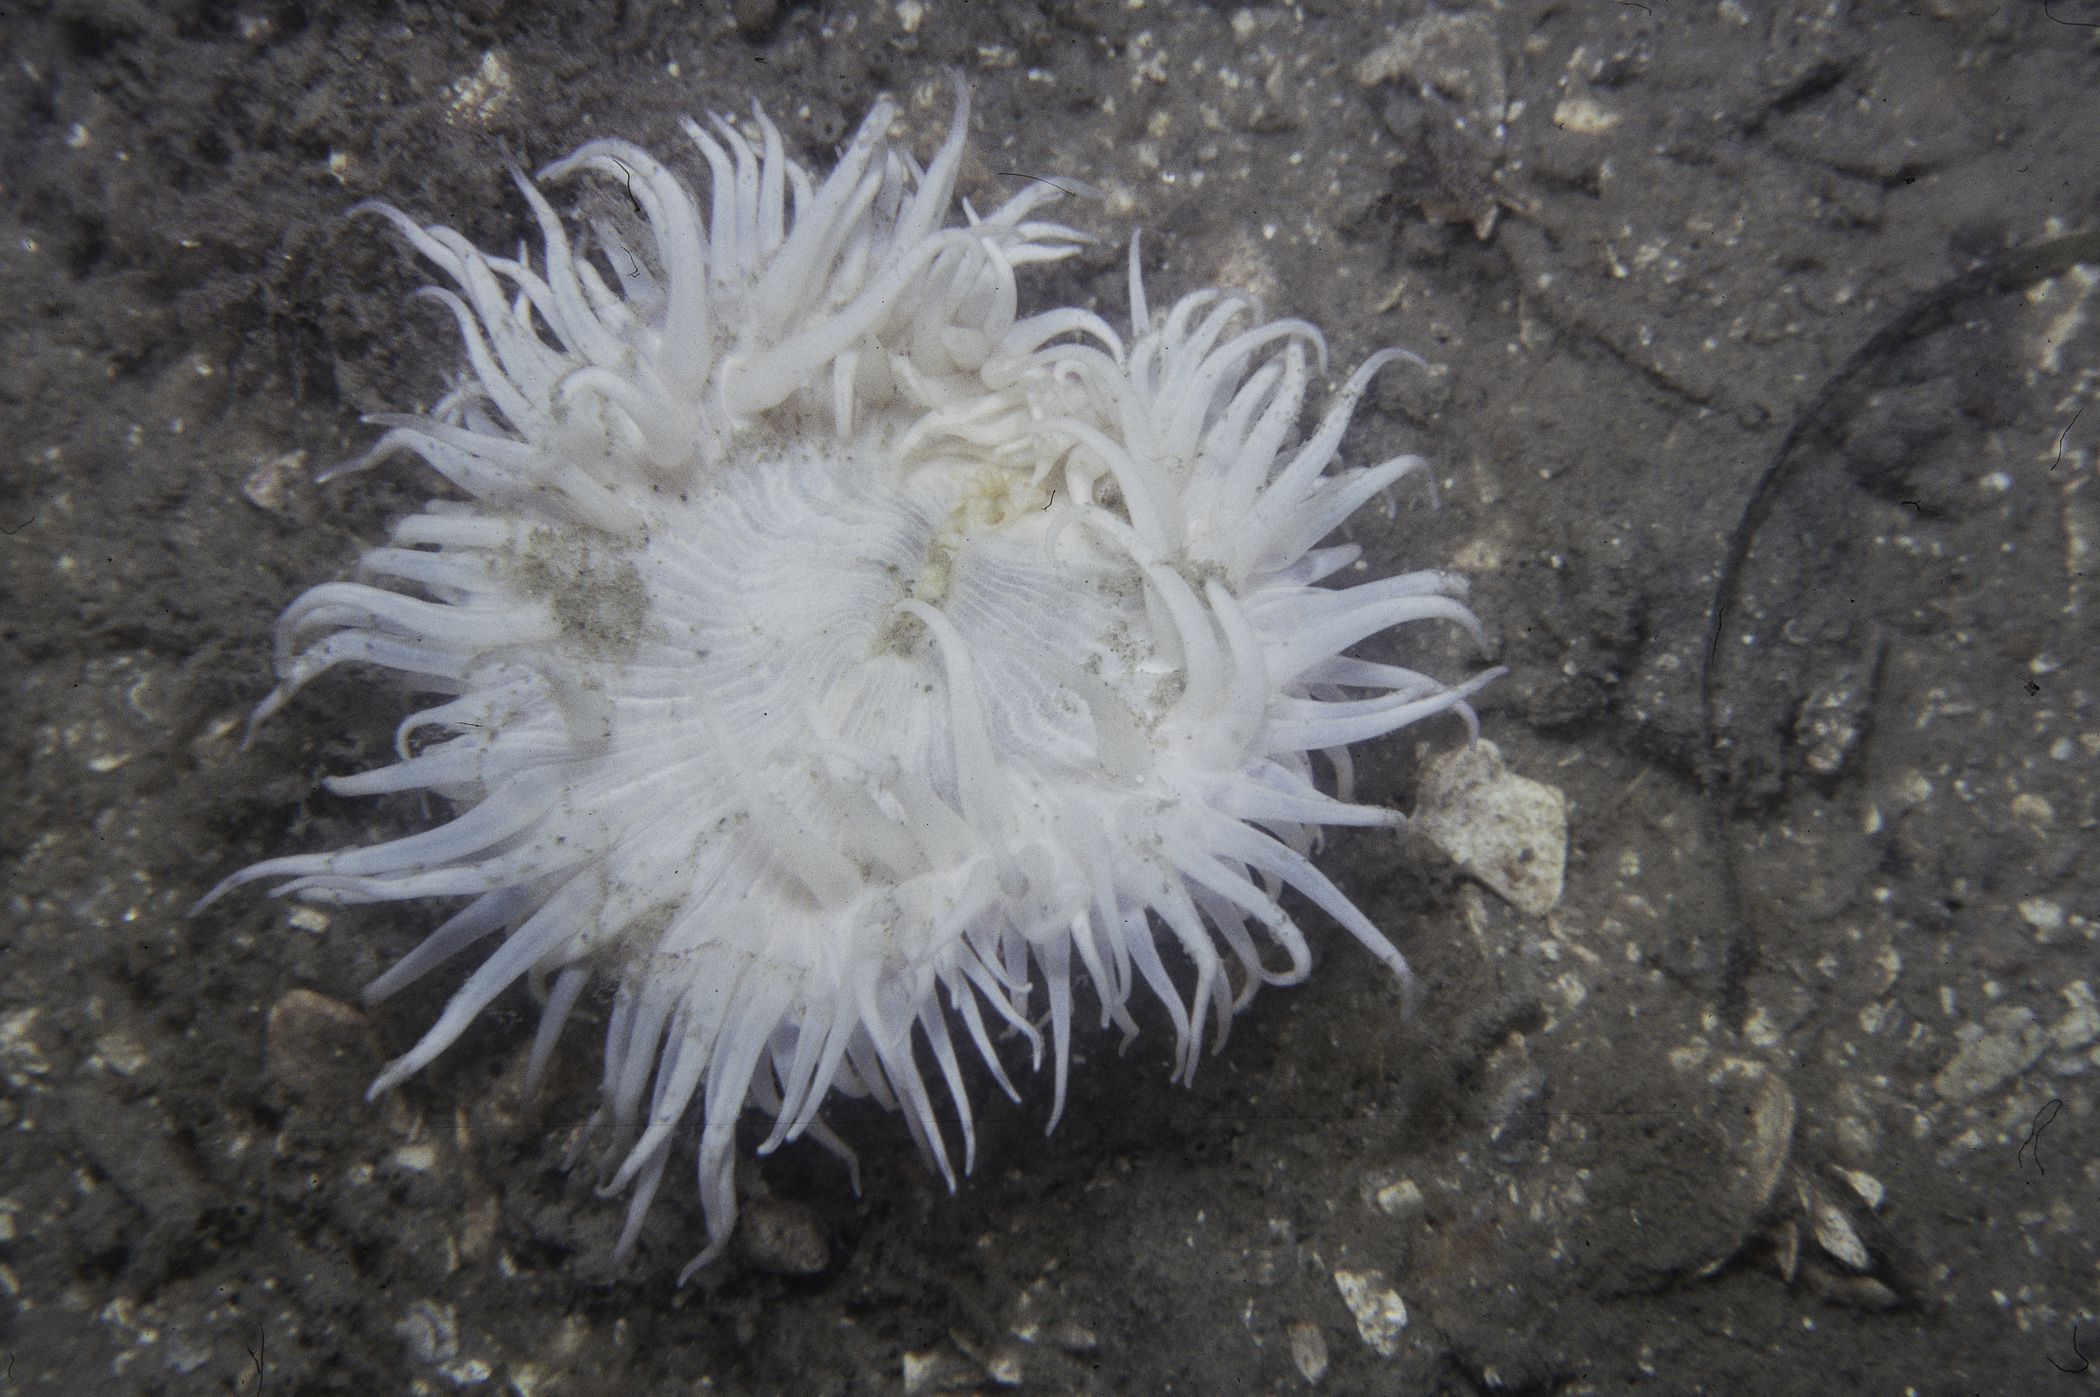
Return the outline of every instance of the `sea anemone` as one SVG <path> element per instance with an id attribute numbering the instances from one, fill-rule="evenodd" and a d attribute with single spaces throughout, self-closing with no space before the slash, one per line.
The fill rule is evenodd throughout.
<path id="1" fill-rule="evenodd" d="M 713 176 L 709 217 L 678 175 L 632 144 L 594 139 L 538 179 L 598 174 L 615 197 L 579 232 L 513 167 L 543 240 L 540 261 L 482 253 L 454 231 L 369 204 L 454 284 L 421 292 L 456 319 L 471 369 L 428 415 L 375 417 L 388 431 L 352 469 L 408 451 L 456 486 L 361 559 L 357 579 L 315 586 L 282 615 L 266 719 L 316 676 L 345 661 L 392 671 L 438 700 L 399 723 L 397 763 L 325 783 L 339 795 L 435 791 L 458 811 L 446 824 L 373 846 L 269 859 L 231 875 L 205 899 L 262 878 L 311 903 L 473 899 L 363 992 L 377 1002 L 493 932 L 506 932 L 418 1043 L 370 1085 L 375 1097 L 427 1065 L 521 977 L 545 1004 L 525 1071 L 530 1091 L 591 980 L 612 984 L 600 1109 L 578 1140 L 602 1142 L 603 1193 L 632 1192 L 616 1259 L 630 1251 L 689 1110 L 709 1243 L 680 1280 L 721 1253 L 734 1228 L 734 1132 L 747 1106 L 773 1118 L 761 1155 L 806 1133 L 850 1160 L 818 1115 L 834 1089 L 897 1109 L 951 1189 L 956 1177 L 924 1065 L 944 1079 L 969 1171 L 975 1134 L 954 1029 L 1016 1100 L 994 1033 L 1054 1063 L 1053 1129 L 1065 1099 L 1078 974 L 1127 1044 L 1140 979 L 1172 1017 L 1180 1080 L 1260 986 L 1304 979 L 1309 949 L 1279 899 L 1287 885 L 1348 929 L 1408 987 L 1406 959 L 1309 859 L 1322 825 L 1397 826 L 1397 812 L 1351 802 L 1348 745 L 1454 710 L 1500 670 L 1454 685 L 1343 652 L 1392 626 L 1436 617 L 1480 634 L 1458 575 L 1427 570 L 1342 588 L 1319 585 L 1359 557 L 1356 545 L 1318 546 L 1361 506 L 1425 463 L 1418 456 L 1330 471 L 1355 405 L 1397 349 L 1372 355 L 1303 434 L 1300 414 L 1325 342 L 1304 320 L 1269 320 L 1245 292 L 1199 290 L 1154 320 L 1130 245 L 1130 343 L 1089 310 L 1017 314 L 1017 269 L 1077 252 L 1085 235 L 1032 216 L 1063 191 L 1036 181 L 992 214 L 947 222 L 969 114 L 961 91 L 944 143 L 924 169 L 891 139 L 896 106 L 879 99 L 821 184 L 791 158 L 768 116 L 684 124 Z M 1316 786 L 1312 752 L 1325 753 L 1334 793 Z"/>

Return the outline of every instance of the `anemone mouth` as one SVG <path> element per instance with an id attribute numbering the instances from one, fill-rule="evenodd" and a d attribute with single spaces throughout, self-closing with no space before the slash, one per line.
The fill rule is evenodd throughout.
<path id="1" fill-rule="evenodd" d="M 1457 576 L 1433 570 L 1335 588 L 1359 550 L 1322 542 L 1363 504 L 1425 463 L 1336 466 L 1352 410 L 1393 350 L 1360 365 L 1301 435 L 1320 334 L 1225 290 L 1193 293 L 1153 320 L 1132 241 L 1130 339 L 1076 308 L 1019 317 L 1015 269 L 1072 252 L 1082 235 L 1030 216 L 1058 190 L 1041 184 L 967 227 L 943 227 L 968 114 L 961 97 L 945 143 L 924 169 L 887 143 L 892 108 L 880 102 L 821 184 L 787 157 L 773 125 L 687 127 L 712 173 L 712 219 L 672 171 L 624 142 L 594 141 L 544 174 L 630 178 L 654 247 L 637 257 L 616 229 L 575 241 L 534 183 L 517 180 L 543 233 L 542 263 L 483 255 L 452 232 L 379 211 L 459 288 L 433 293 L 460 325 L 474 377 L 432 415 L 395 418 L 366 460 L 412 450 L 473 498 L 403 519 L 351 582 L 314 587 L 279 622 L 277 686 L 257 720 L 338 663 L 388 669 L 442 700 L 402 720 L 399 763 L 330 783 L 341 794 L 433 789 L 459 805 L 452 821 L 378 846 L 272 859 L 235 873 L 205 899 L 262 878 L 300 898 L 341 903 L 469 894 L 474 900 L 365 990 L 377 1001 L 490 935 L 505 933 L 416 1046 L 372 1083 L 377 1096 L 426 1066 L 516 980 L 546 989 L 526 1076 L 536 1083 L 590 980 L 614 984 L 595 1137 L 606 1191 L 631 1195 L 617 1258 L 634 1247 L 678 1130 L 695 1123 L 709 1246 L 685 1273 L 721 1254 L 735 1217 L 733 1134 L 747 1107 L 774 1120 L 762 1153 L 805 1133 L 852 1160 L 818 1115 L 834 1090 L 897 1108 L 935 1170 L 957 1178 L 926 1070 L 939 1075 L 969 1171 L 976 1141 L 954 1028 L 1018 1101 L 992 1032 L 1003 1025 L 1054 1066 L 1051 1127 L 1064 1108 L 1079 980 L 1091 986 L 1101 1028 L 1137 1032 L 1127 1004 L 1140 985 L 1168 1011 L 1182 1080 L 1260 986 L 1302 980 L 1311 957 L 1281 898 L 1286 886 L 1342 924 L 1407 987 L 1407 961 L 1309 858 L 1321 825 L 1395 826 L 1396 813 L 1352 802 L 1348 745 L 1466 706 L 1497 669 L 1456 684 L 1347 653 L 1371 635 L 1437 619 L 1480 633 Z"/>

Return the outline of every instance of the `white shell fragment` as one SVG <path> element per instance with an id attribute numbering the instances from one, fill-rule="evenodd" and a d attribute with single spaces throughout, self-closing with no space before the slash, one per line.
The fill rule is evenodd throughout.
<path id="1" fill-rule="evenodd" d="M 1393 1358 L 1398 1352 L 1400 1336 L 1409 1321 L 1404 1301 L 1388 1284 L 1385 1275 L 1380 1271 L 1354 1272 L 1335 1270 L 1333 1277 L 1344 1301 L 1356 1321 L 1359 1334 L 1364 1343 L 1386 1358 Z"/>
<path id="2" fill-rule="evenodd" d="M 1495 743 L 1484 740 L 1428 761 L 1411 827 L 1436 845 L 1459 866 L 1522 911 L 1537 917 L 1555 907 L 1562 893 L 1566 851 L 1566 801 L 1559 789 L 1509 772 Z"/>
<path id="3" fill-rule="evenodd" d="M 1793 1282 L 1798 1270 L 1800 1241 L 1798 1228 L 1794 1220 L 1789 1219 L 1778 1228 L 1775 1237 L 1776 1258 L 1782 1278 L 1790 1286 Z"/>
<path id="4" fill-rule="evenodd" d="M 1293 1361 L 1309 1386 L 1317 1384 L 1328 1368 L 1329 1358 L 1323 1331 L 1317 1323 L 1301 1320 L 1286 1326 Z"/>
<path id="5" fill-rule="evenodd" d="M 1797 1114 L 1795 1098 L 1779 1076 L 1756 1063 L 1724 1057 L 1707 1078 L 1703 1098 L 1697 1097 L 1692 1117 L 1717 1146 L 1718 1183 L 1707 1197 L 1708 1210 L 1697 1229 L 1684 1229 L 1687 1240 L 1696 1234 L 1702 1258 L 1696 1272 L 1707 1276 L 1719 1270 L 1765 1225 L 1771 1201 L 1787 1171 Z M 1672 1057 L 1682 1066 L 1694 1065 L 1696 1057 L 1681 1050 Z M 1782 1267 L 1790 1271 L 1794 1262 L 1782 1259 Z M 1804 1195 L 1803 1209 L 1812 1206 Z"/>
<path id="6" fill-rule="evenodd" d="M 1864 1172 L 1837 1168 L 1835 1170 L 1871 1210 L 1878 1210 L 1886 1196 L 1885 1187 L 1877 1178 Z"/>
<path id="7" fill-rule="evenodd" d="M 1843 1210 L 1819 1192 L 1804 1185 L 1801 1190 L 1802 1201 L 1809 1211 L 1816 1242 L 1827 1254 L 1854 1270 L 1863 1272 L 1872 1268 L 1869 1253 Z"/>
<path id="8" fill-rule="evenodd" d="M 1757 1078 L 1750 1113 L 1752 1136 L 1743 1152 L 1745 1192 L 1752 1211 L 1761 1210 L 1772 1195 L 1790 1151 L 1796 1116 L 1795 1098 L 1778 1076 L 1768 1074 Z"/>

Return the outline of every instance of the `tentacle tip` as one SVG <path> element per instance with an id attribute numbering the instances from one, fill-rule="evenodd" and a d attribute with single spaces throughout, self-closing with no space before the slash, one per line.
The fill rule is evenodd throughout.
<path id="1" fill-rule="evenodd" d="M 1401 1000 L 1401 1017 L 1403 1022 L 1411 1021 L 1418 1009 L 1421 996 L 1419 985 L 1411 970 L 1403 962 L 1398 975 Z"/>
<path id="2" fill-rule="evenodd" d="M 726 1236 L 714 1240 L 681 1270 L 676 1282 L 677 1288 L 682 1288 L 699 1272 L 707 1267 L 720 1257 L 727 1247 L 728 1237 Z"/>
<path id="3" fill-rule="evenodd" d="M 381 199 L 366 199 L 352 206 L 341 215 L 346 221 L 368 215 L 376 215 L 383 218 L 392 219 L 400 213 L 394 206 Z"/>
<path id="4" fill-rule="evenodd" d="M 1434 372 L 1434 367 L 1419 353 L 1411 349 L 1400 346 L 1388 346 L 1377 352 L 1383 357 L 1382 364 L 1397 361 L 1405 361 L 1428 372 Z"/>
<path id="5" fill-rule="evenodd" d="M 573 173 L 588 162 L 579 152 L 561 158 L 547 164 L 532 176 L 535 181 L 543 183 L 560 180 Z"/>
<path id="6" fill-rule="evenodd" d="M 516 182 L 522 186 L 529 184 L 529 179 L 520 162 L 511 148 L 507 137 L 499 135 L 497 139 L 497 149 L 500 161 Z"/>
<path id="7" fill-rule="evenodd" d="M 340 477 L 359 472 L 376 463 L 368 452 L 367 454 L 326 467 L 316 473 L 314 479 L 315 485 L 324 485 Z"/>
<path id="8" fill-rule="evenodd" d="M 252 866 L 238 871 L 222 879 L 207 892 L 190 905 L 183 915 L 185 919 L 194 917 L 228 893 L 252 880 Z"/>
<path id="9" fill-rule="evenodd" d="M 400 1059 L 388 1065 L 370 1085 L 365 1094 L 365 1099 L 368 1104 L 374 1102 L 400 1084 L 415 1069 L 411 1066 L 405 1066 Z"/>
<path id="10" fill-rule="evenodd" d="M 242 737 L 236 751 L 244 753 L 249 750 L 260 726 L 290 701 L 290 696 L 283 685 L 279 685 L 249 713 L 244 723 Z"/>

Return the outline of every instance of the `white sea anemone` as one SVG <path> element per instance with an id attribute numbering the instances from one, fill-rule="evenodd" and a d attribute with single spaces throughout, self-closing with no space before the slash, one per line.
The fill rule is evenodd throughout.
<path id="1" fill-rule="evenodd" d="M 1132 343 L 1080 308 L 1017 315 L 1016 268 L 1075 252 L 1083 235 L 1031 217 L 1060 191 L 1039 181 L 992 214 L 946 226 L 968 118 L 961 95 L 944 144 L 924 170 L 890 139 L 896 108 L 879 100 L 821 184 L 787 156 L 773 122 L 685 124 L 713 176 L 710 219 L 678 176 L 633 144 L 595 139 L 539 177 L 597 173 L 638 218 L 601 217 L 574 236 L 532 180 L 516 179 L 540 226 L 542 262 L 484 254 L 452 231 L 373 204 L 456 287 L 424 291 L 457 318 L 472 373 L 427 416 L 397 416 L 362 465 L 404 450 L 419 455 L 468 498 L 434 500 L 361 560 L 358 580 L 315 586 L 277 626 L 277 684 L 258 720 L 339 662 L 387 668 L 443 700 L 401 721 L 398 764 L 327 782 L 340 795 L 435 791 L 459 810 L 447 824 L 372 847 L 270 859 L 232 875 L 209 896 L 262 878 L 309 902 L 473 898 L 364 993 L 380 1000 L 494 931 L 507 932 L 421 1040 L 371 1085 L 377 1096 L 431 1061 L 522 976 L 545 1001 L 526 1076 L 536 1082 L 590 979 L 614 985 L 595 1138 L 607 1140 L 605 1193 L 633 1190 L 618 1256 L 631 1249 L 689 1107 L 710 1244 L 685 1274 L 721 1253 L 734 1225 L 733 1132 L 746 1106 L 773 1117 L 761 1154 L 806 1133 L 847 1155 L 817 1114 L 833 1089 L 895 1107 L 952 1188 L 955 1176 L 923 1064 L 944 1078 L 970 1167 L 975 1132 L 952 1030 L 960 1027 L 1003 1089 L 1015 1093 L 992 1037 L 1004 1027 L 1054 1062 L 1053 1127 L 1064 1103 L 1078 972 L 1127 1042 L 1137 981 L 1161 999 L 1177 1033 L 1177 1077 L 1193 1076 L 1209 1015 L 1218 1039 L 1258 987 L 1305 977 L 1307 944 L 1277 899 L 1288 884 L 1343 925 L 1406 984 L 1405 958 L 1307 858 L 1322 824 L 1396 826 L 1396 812 L 1350 803 L 1347 745 L 1455 709 L 1499 670 L 1454 685 L 1343 652 L 1388 627 L 1436 617 L 1479 632 L 1459 576 L 1428 570 L 1340 589 L 1320 585 L 1359 553 L 1319 542 L 1422 460 L 1330 471 L 1352 410 L 1393 349 L 1358 367 L 1300 443 L 1300 416 L 1322 336 L 1227 289 L 1190 294 L 1155 324 L 1131 257 Z M 1335 795 L 1315 786 L 1312 752 L 1330 761 Z M 1161 945 L 1187 961 L 1178 986 Z"/>

